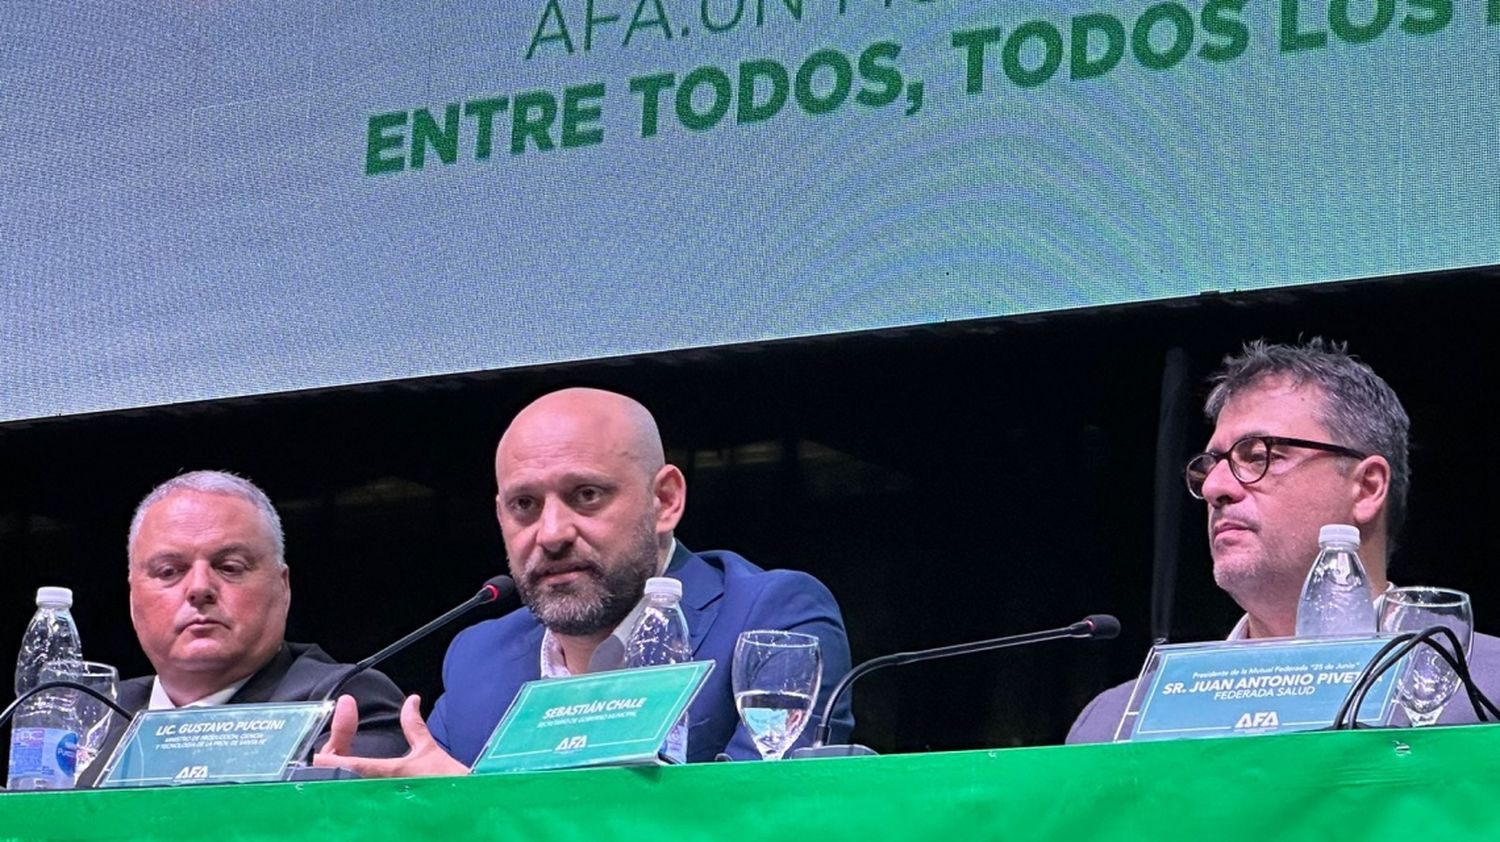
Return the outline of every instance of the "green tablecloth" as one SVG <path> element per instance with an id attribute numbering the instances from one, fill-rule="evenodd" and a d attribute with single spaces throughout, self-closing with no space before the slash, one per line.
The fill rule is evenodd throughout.
<path id="1" fill-rule="evenodd" d="M 0 837 L 90 839 L 331 839 L 482 838 L 596 840 L 631 839 L 855 839 L 864 842 L 887 839 L 1207 839 L 1212 840 L 1361 839 L 1500 838 L 1500 725 L 1463 728 L 1297 734 L 1274 737 L 1004 750 L 769 763 L 727 763 L 660 769 L 614 769 L 454 778 L 190 787 L 154 790 L 0 794 Z"/>

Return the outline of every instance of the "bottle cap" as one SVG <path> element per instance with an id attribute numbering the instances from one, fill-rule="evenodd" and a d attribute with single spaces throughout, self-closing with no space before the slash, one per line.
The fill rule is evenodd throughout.
<path id="1" fill-rule="evenodd" d="M 1356 526 L 1343 524 L 1329 524 L 1321 527 L 1319 533 L 1319 544 L 1324 545 L 1332 543 L 1345 544 L 1351 544 L 1358 548 L 1360 544 L 1360 532 Z"/>
<path id="2" fill-rule="evenodd" d="M 648 596 L 659 594 L 668 594 L 680 600 L 682 593 L 682 583 L 678 580 L 668 577 L 652 577 L 646 581 L 644 593 Z"/>
<path id="3" fill-rule="evenodd" d="M 40 587 L 36 594 L 36 603 L 38 607 L 57 608 L 68 609 L 73 605 L 73 593 L 70 588 L 62 587 Z"/>

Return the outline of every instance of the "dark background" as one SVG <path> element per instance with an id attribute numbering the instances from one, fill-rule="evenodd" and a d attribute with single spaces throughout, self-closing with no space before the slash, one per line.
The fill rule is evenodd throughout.
<path id="1" fill-rule="evenodd" d="M 734 548 L 763 566 L 804 568 L 827 582 L 843 606 L 855 662 L 878 654 L 1064 625 L 1090 612 L 1115 612 L 1125 628 L 1116 642 L 1060 642 L 886 671 L 862 681 L 856 694 L 857 739 L 885 753 L 1056 743 L 1093 693 L 1134 676 L 1151 641 L 1154 478 L 1164 361 L 1175 347 L 1187 364 L 1187 436 L 1166 448 L 1175 469 L 1210 433 L 1197 410 L 1218 360 L 1252 337 L 1286 341 L 1317 335 L 1344 340 L 1400 393 L 1413 420 L 1411 515 L 1391 572 L 1396 582 L 1449 585 L 1473 594 L 1478 628 L 1500 633 L 1500 587 L 1490 515 L 1500 503 L 1500 459 L 1492 419 L 1500 269 L 1493 268 L 1012 318 L 542 367 L 3 425 L 0 441 L 0 664 L 11 664 L 39 585 L 71 586 L 86 657 L 118 664 L 124 677 L 151 672 L 131 631 L 127 608 L 125 534 L 135 503 L 155 484 L 185 469 L 221 468 L 247 475 L 265 488 L 284 516 L 294 592 L 288 638 L 318 642 L 340 659 L 357 660 L 466 597 L 505 563 L 493 511 L 492 449 L 513 412 L 544 391 L 566 385 L 596 385 L 632 394 L 656 413 L 670 456 L 688 475 L 689 507 L 678 537 L 692 549 Z M 1174 479 L 1166 504 L 1184 507 L 1170 626 L 1173 641 L 1222 637 L 1240 612 L 1212 583 L 1201 509 Z M 405 689 L 436 699 L 442 653 L 456 626 L 390 661 L 385 669 Z"/>

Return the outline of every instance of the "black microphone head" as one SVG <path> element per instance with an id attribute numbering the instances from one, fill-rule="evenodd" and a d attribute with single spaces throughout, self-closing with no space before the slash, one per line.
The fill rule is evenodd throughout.
<path id="1" fill-rule="evenodd" d="M 1118 636 L 1121 629 L 1120 621 L 1114 616 L 1106 614 L 1093 614 L 1076 624 L 1083 636 L 1093 639 L 1112 639 Z"/>
<path id="2" fill-rule="evenodd" d="M 516 586 L 514 581 L 510 576 L 502 574 L 489 578 L 475 597 L 479 600 L 478 604 L 484 604 L 509 599 L 516 591 Z"/>

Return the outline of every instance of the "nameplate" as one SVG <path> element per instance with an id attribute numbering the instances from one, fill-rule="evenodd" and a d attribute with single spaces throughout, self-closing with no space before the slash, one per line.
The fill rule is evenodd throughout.
<path id="1" fill-rule="evenodd" d="M 1245 641 L 1166 645 L 1155 647 L 1149 655 L 1115 739 L 1138 741 L 1200 737 L 1241 736 L 1329 728 L 1359 674 L 1391 636 L 1367 636 L 1313 640 Z M 1388 724 L 1393 712 L 1394 670 L 1390 670 L 1369 691 L 1359 713 L 1359 722 L 1370 725 Z"/>
<path id="2" fill-rule="evenodd" d="M 471 770 L 475 773 L 512 772 L 608 765 L 661 764 L 658 751 L 674 723 L 681 717 L 715 665 L 713 661 L 696 661 L 682 664 L 622 670 L 566 678 L 544 679 L 526 683 L 490 738 Z"/>
<path id="3" fill-rule="evenodd" d="M 281 781 L 304 758 L 332 711 L 334 702 L 240 704 L 140 712 L 133 720 L 108 761 L 98 787 L 139 787 L 213 783 Z"/>

